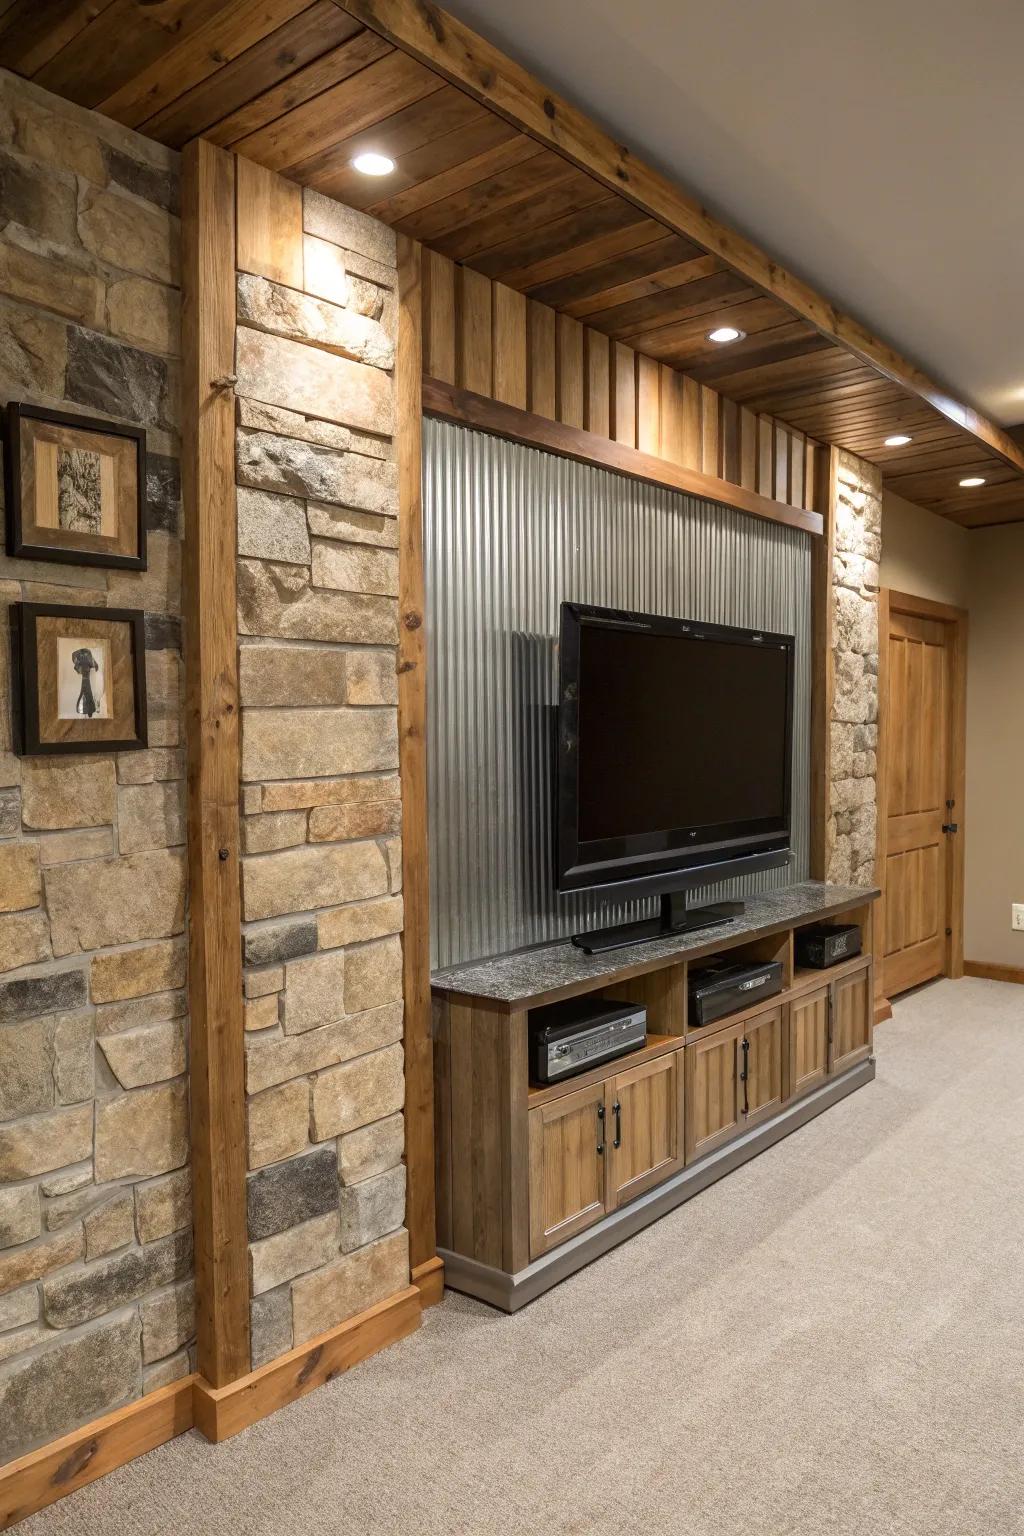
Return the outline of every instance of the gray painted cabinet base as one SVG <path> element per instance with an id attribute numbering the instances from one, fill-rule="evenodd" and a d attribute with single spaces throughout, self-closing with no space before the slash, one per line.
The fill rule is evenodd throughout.
<path id="1" fill-rule="evenodd" d="M 512 1313 L 790 1134 L 875 1077 L 875 1061 L 872 1056 L 823 1084 L 820 1088 L 790 1103 L 774 1117 L 745 1132 L 607 1217 L 513 1275 L 441 1248 L 439 1252 L 445 1266 L 445 1285 Z"/>

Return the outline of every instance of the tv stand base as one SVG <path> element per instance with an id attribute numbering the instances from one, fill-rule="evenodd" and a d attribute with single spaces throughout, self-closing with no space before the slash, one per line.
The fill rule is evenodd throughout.
<path id="1" fill-rule="evenodd" d="M 684 895 L 676 892 L 661 896 L 661 909 L 658 917 L 604 928 L 573 935 L 572 944 L 590 954 L 604 952 L 628 945 L 650 942 L 672 935 L 697 931 L 725 924 L 742 915 L 745 909 L 744 901 L 729 901 L 697 908 L 687 907 Z"/>

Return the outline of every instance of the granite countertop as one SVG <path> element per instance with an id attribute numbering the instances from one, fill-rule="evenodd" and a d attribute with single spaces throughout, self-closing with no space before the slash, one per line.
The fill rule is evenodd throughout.
<path id="1" fill-rule="evenodd" d="M 705 929 L 589 955 L 566 940 L 434 972 L 431 985 L 435 991 L 491 1000 L 504 1004 L 528 1006 L 533 999 L 555 991 L 602 982 L 617 973 L 633 967 L 653 969 L 661 962 L 713 951 L 723 940 L 733 944 L 763 932 L 824 916 L 840 908 L 873 900 L 880 894 L 877 889 L 811 881 L 746 897 L 746 911 L 739 917 Z"/>

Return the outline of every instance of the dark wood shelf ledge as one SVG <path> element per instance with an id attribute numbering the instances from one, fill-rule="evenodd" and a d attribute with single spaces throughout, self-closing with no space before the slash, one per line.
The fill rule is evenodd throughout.
<path id="1" fill-rule="evenodd" d="M 580 462 L 593 464 L 631 477 L 726 506 L 755 517 L 792 527 L 818 537 L 824 532 L 822 514 L 778 502 L 753 491 L 594 434 L 503 403 L 433 378 L 423 379 L 423 412 Z"/>

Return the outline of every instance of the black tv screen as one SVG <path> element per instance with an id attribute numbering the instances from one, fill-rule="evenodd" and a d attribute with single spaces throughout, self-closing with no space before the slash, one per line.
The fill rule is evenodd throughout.
<path id="1" fill-rule="evenodd" d="M 565 890 L 719 866 L 752 855 L 790 847 L 794 642 L 791 636 L 564 603 L 561 628 L 557 862 L 559 888 Z"/>

